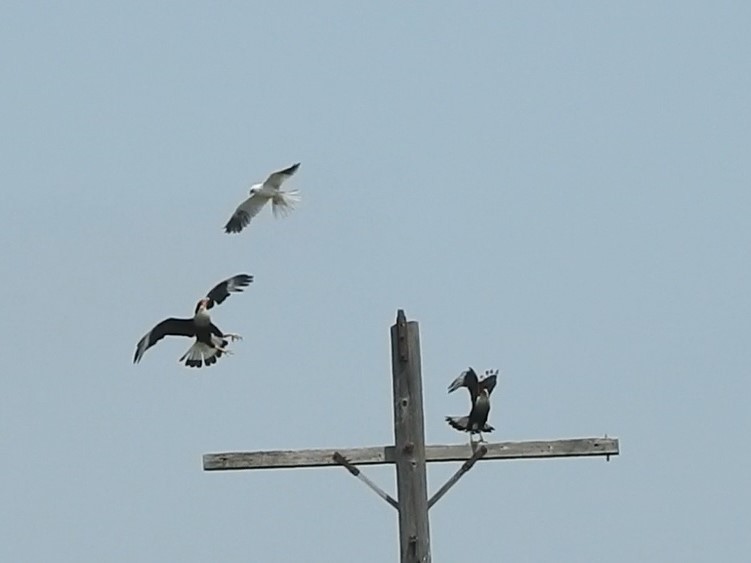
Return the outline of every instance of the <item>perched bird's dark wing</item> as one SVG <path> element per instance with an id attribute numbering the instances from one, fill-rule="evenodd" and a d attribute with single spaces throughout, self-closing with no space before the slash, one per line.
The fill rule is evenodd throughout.
<path id="1" fill-rule="evenodd" d="M 277 189 L 280 188 L 281 184 L 296 172 L 300 165 L 299 162 L 287 168 L 271 173 L 268 178 L 264 182 L 264 186 L 272 187 Z"/>
<path id="2" fill-rule="evenodd" d="M 448 392 L 450 393 L 461 387 L 466 387 L 470 394 L 473 405 L 479 393 L 479 388 L 477 375 L 471 366 L 469 369 L 461 373 L 448 387 Z"/>
<path id="3" fill-rule="evenodd" d="M 138 363 L 144 355 L 145 351 L 166 336 L 170 335 L 191 337 L 195 336 L 195 327 L 192 319 L 188 319 L 168 318 L 155 326 L 138 342 L 133 361 L 134 363 Z"/>
<path id="4" fill-rule="evenodd" d="M 253 276 L 245 274 L 239 274 L 221 282 L 209 291 L 207 295 L 208 300 L 207 309 L 211 308 L 216 304 L 222 304 L 232 292 L 242 292 L 244 288 L 248 286 L 253 280 Z"/>
<path id="5" fill-rule="evenodd" d="M 479 383 L 480 388 L 486 388 L 489 396 L 491 394 L 497 383 L 497 372 L 492 375 L 488 376 Z"/>

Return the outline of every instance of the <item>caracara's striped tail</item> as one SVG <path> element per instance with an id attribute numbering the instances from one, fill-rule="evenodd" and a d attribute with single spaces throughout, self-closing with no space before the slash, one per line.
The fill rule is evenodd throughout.
<path id="1" fill-rule="evenodd" d="M 218 358 L 222 357 L 222 355 L 232 353 L 226 349 L 228 341 L 212 335 L 212 341 L 215 346 L 210 346 L 202 342 L 196 341 L 178 361 L 184 362 L 187 367 L 194 367 L 199 368 L 204 366 L 210 366 L 216 363 Z"/>

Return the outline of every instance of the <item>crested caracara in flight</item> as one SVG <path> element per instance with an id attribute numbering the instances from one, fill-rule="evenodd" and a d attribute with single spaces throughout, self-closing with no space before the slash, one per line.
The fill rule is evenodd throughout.
<path id="1" fill-rule="evenodd" d="M 252 276 L 245 274 L 239 274 L 221 282 L 208 292 L 207 296 L 199 300 L 195 308 L 195 312 L 193 318 L 168 318 L 154 326 L 137 344 L 133 362 L 138 363 L 144 355 L 145 351 L 166 336 L 183 336 L 195 338 L 195 342 L 178 361 L 183 362 L 189 367 L 199 367 L 212 365 L 224 354 L 232 354 L 227 348 L 228 341 L 241 339 L 240 335 L 224 333 L 215 325 L 211 321 L 208 311 L 215 305 L 223 303 L 232 292 L 242 292 L 253 280 Z"/>
<path id="2" fill-rule="evenodd" d="M 470 432 L 470 443 L 474 434 L 479 434 L 480 441 L 484 441 L 481 432 L 491 432 L 495 429 L 487 423 L 490 407 L 490 396 L 497 383 L 498 370 L 486 370 L 484 379 L 479 380 L 475 371 L 471 368 L 461 373 L 448 387 L 449 394 L 461 387 L 466 387 L 470 395 L 472 406 L 469 416 L 459 417 L 446 417 L 446 421 L 456 430 Z"/>
<path id="3" fill-rule="evenodd" d="M 250 197 L 238 206 L 225 226 L 225 233 L 238 233 L 249 224 L 252 218 L 257 215 L 270 199 L 272 204 L 272 211 L 275 217 L 286 216 L 300 199 L 298 190 L 282 191 L 281 186 L 283 182 L 293 175 L 301 164 L 297 163 L 287 168 L 271 173 L 263 183 L 252 185 L 249 192 Z"/>

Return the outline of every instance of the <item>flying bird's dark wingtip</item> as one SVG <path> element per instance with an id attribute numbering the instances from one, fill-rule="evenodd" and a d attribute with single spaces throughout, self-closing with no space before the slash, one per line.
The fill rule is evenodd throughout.
<path id="1" fill-rule="evenodd" d="M 232 233 L 240 233 L 250 222 L 251 216 L 245 211 L 239 208 L 232 216 L 225 226 L 225 233 L 229 234 Z"/>
<path id="2" fill-rule="evenodd" d="M 252 275 L 244 274 L 238 274 L 234 279 L 235 291 L 241 292 L 252 283 L 254 279 Z"/>
<path id="3" fill-rule="evenodd" d="M 289 175 L 287 176 L 294 174 L 300 166 L 301 162 L 298 162 L 294 164 L 287 168 L 282 171 L 281 170 L 282 174 Z"/>

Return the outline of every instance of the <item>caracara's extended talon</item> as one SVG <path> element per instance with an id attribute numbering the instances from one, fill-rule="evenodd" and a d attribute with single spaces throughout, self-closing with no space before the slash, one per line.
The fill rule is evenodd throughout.
<path id="1" fill-rule="evenodd" d="M 225 336 L 224 337 L 229 339 L 233 341 L 239 341 L 243 339 L 241 335 L 233 333 L 227 333 L 223 335 Z"/>

